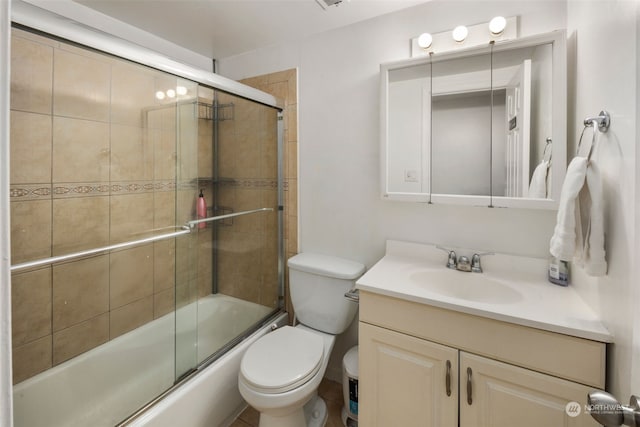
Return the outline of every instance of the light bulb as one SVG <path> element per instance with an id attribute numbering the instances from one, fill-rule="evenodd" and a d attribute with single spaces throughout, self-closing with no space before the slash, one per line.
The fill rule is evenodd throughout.
<path id="1" fill-rule="evenodd" d="M 163 100 L 165 97 L 165 93 L 162 91 L 157 91 L 155 95 L 158 100 Z"/>
<path id="2" fill-rule="evenodd" d="M 468 31 L 467 27 L 461 25 L 454 28 L 452 35 L 453 39 L 457 42 L 461 42 L 465 40 L 468 34 Z"/>
<path id="3" fill-rule="evenodd" d="M 176 88 L 176 92 L 177 94 L 183 96 L 181 95 L 186 95 L 188 91 L 186 87 L 182 86 L 177 86 Z"/>
<path id="4" fill-rule="evenodd" d="M 503 32 L 506 27 L 506 20 L 504 17 L 500 16 L 496 16 L 490 21 L 489 25 L 489 29 L 492 35 L 499 35 Z"/>
<path id="5" fill-rule="evenodd" d="M 424 49 L 429 48 L 432 44 L 433 39 L 430 33 L 423 33 L 419 36 L 418 41 L 418 46 Z"/>
<path id="6" fill-rule="evenodd" d="M 176 91 L 172 89 L 169 89 L 166 91 L 166 95 L 170 98 L 174 98 L 176 95 Z"/>

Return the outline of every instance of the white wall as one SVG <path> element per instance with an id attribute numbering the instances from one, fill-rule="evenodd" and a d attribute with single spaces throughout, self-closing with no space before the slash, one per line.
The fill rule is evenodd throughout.
<path id="1" fill-rule="evenodd" d="M 379 195 L 379 63 L 409 58 L 409 39 L 424 31 L 437 32 L 449 29 L 460 23 L 473 24 L 490 20 L 495 15 L 520 15 L 522 36 L 565 27 L 566 9 L 564 2 L 520 2 L 468 2 L 432 2 L 340 29 L 309 37 L 287 45 L 269 48 L 220 60 L 220 71 L 225 76 L 238 79 L 299 66 L 299 128 L 301 249 L 333 254 L 361 261 L 370 266 L 383 255 L 385 240 L 390 238 L 439 243 L 546 257 L 555 214 L 551 212 L 441 206 L 381 201 Z"/>
<path id="2" fill-rule="evenodd" d="M 574 267 L 574 283 L 591 306 L 595 308 L 615 337 L 615 344 L 609 350 L 608 388 L 625 403 L 631 393 L 640 394 L 640 358 L 638 350 L 640 333 L 637 305 L 640 283 L 638 273 L 638 210 L 637 163 L 637 103 L 638 1 L 611 0 L 607 1 L 569 1 L 567 26 L 572 55 L 569 65 L 570 95 L 569 133 L 574 135 L 570 140 L 575 142 L 582 128 L 580 121 L 585 117 L 595 115 L 604 108 L 611 113 L 612 121 L 609 132 L 601 136 L 598 142 L 598 150 L 593 157 L 600 167 L 603 175 L 606 247 L 609 270 L 607 276 L 596 280 L 586 278 Z M 632 384 L 632 372 L 635 378 Z"/>
<path id="3" fill-rule="evenodd" d="M 398 239 L 546 257 L 548 253 L 548 244 L 555 222 L 555 212 L 544 211 L 463 207 L 381 201 L 379 185 L 379 64 L 410 57 L 410 39 L 425 31 L 433 33 L 449 30 L 462 23 L 470 25 L 488 21 L 496 15 L 520 16 L 521 36 L 552 31 L 566 27 L 566 6 L 565 2 L 515 1 L 433 1 L 402 11 L 286 44 L 220 60 L 220 72 L 227 77 L 239 79 L 295 67 L 299 67 L 299 102 L 300 242 L 301 250 L 332 254 L 360 261 L 371 267 L 384 253 L 385 239 Z M 335 380 L 344 351 L 357 341 L 353 327 L 346 336 L 337 341 L 327 375 Z"/>
<path id="4" fill-rule="evenodd" d="M 457 97 L 438 97 L 432 100 L 432 135 L 431 150 L 433 158 L 432 165 L 432 190 L 434 194 L 504 195 L 505 179 L 505 150 L 506 136 L 505 119 L 506 115 L 505 104 L 505 91 L 495 92 L 492 101 L 489 92 L 469 94 L 463 98 Z M 494 168 L 490 171 L 491 158 L 497 160 Z M 491 129 L 497 130 L 491 135 Z M 486 119 L 492 117 L 492 122 Z"/>

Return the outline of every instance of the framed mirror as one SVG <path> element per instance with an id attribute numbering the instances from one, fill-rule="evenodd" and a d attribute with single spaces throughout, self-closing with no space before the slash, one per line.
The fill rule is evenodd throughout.
<path id="1" fill-rule="evenodd" d="M 463 204 L 486 206 L 555 209 L 566 167 L 566 59 L 565 32 L 559 31 L 552 33 L 404 61 L 381 65 L 381 160 L 382 194 L 385 199 L 437 203 Z"/>

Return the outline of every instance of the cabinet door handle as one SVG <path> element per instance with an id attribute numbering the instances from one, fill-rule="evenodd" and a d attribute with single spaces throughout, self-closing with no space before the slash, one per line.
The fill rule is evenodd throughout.
<path id="1" fill-rule="evenodd" d="M 448 359 L 446 362 L 446 392 L 447 396 L 451 396 L 451 363 Z"/>
<path id="2" fill-rule="evenodd" d="M 467 367 L 467 403 L 472 406 L 472 369 L 469 367 Z"/>

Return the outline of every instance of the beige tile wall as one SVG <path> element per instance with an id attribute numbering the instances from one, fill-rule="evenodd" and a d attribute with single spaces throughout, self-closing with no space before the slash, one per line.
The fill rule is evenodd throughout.
<path id="1" fill-rule="evenodd" d="M 71 252 L 173 230 L 174 225 L 194 217 L 197 192 L 188 185 L 196 177 L 213 177 L 213 120 L 199 119 L 196 127 L 176 126 L 176 118 L 195 121 L 194 106 L 163 106 L 154 97 L 155 92 L 176 85 L 176 79 L 136 65 L 15 29 L 12 39 L 11 166 L 12 264 Z M 212 293 L 214 271 L 211 260 L 217 247 L 220 292 L 269 306 L 277 307 L 277 212 L 237 218 L 217 230 L 218 241 L 214 244 L 214 228 L 201 229 L 191 242 L 164 241 L 13 275 L 13 304 L 14 383 L 25 379 L 118 336 L 197 298 Z M 205 180 L 200 183 L 213 215 L 213 204 L 236 211 L 266 207 L 277 208 L 277 143 L 275 110 L 221 93 L 220 103 L 233 103 L 233 119 L 216 123 L 220 128 L 219 175 L 226 179 L 221 186 Z M 287 255 L 297 252 L 297 167 L 296 70 L 258 77 L 259 87 L 285 100 L 285 214 Z M 204 88 L 200 94 L 205 102 L 213 100 L 213 91 Z"/>
<path id="2" fill-rule="evenodd" d="M 277 263 L 278 259 L 277 234 L 277 112 L 272 108 L 225 94 L 219 94 L 218 102 L 222 105 L 233 105 L 233 119 L 218 122 L 218 173 L 219 181 L 215 187 L 217 205 L 219 209 L 237 212 L 266 207 L 273 208 L 272 212 L 259 213 L 234 218 L 217 226 L 217 276 L 218 292 L 274 308 L 278 306 L 278 280 Z"/>
<path id="3" fill-rule="evenodd" d="M 53 314 L 53 332 L 59 331 L 92 318 L 99 314 L 109 312 L 109 255 L 103 255 L 74 262 L 54 265 L 52 278 L 53 282 L 52 302 Z"/>
<path id="4" fill-rule="evenodd" d="M 298 118 L 297 107 L 298 103 L 297 92 L 297 68 L 282 71 L 241 80 L 241 82 L 271 94 L 284 101 L 284 146 L 284 205 L 285 223 L 284 228 L 285 250 L 287 259 L 294 255 L 298 252 L 298 133 Z M 287 310 L 292 316 L 293 312 L 288 295 L 288 272 L 285 276 L 285 294 Z"/>
<path id="5" fill-rule="evenodd" d="M 189 88 L 192 97 L 196 97 L 196 85 L 131 63 L 15 29 L 12 38 L 11 111 L 11 247 L 13 264 L 134 239 L 152 234 L 173 231 L 176 223 L 194 217 L 195 188 L 189 188 L 189 180 L 196 176 L 197 154 L 195 116 L 190 117 L 189 107 L 181 108 L 181 118 L 194 124 L 191 131 L 182 129 L 177 145 L 176 107 L 160 103 L 154 93 L 180 84 Z M 134 248 L 15 274 L 12 279 L 14 382 L 19 382 L 171 311 L 174 307 L 176 281 L 185 300 L 192 300 L 195 273 L 189 271 L 188 246 L 177 247 L 175 241 L 163 241 Z M 207 278 L 199 279 L 200 294 L 211 293 L 211 266 L 203 263 L 211 253 L 211 229 L 197 237 L 207 248 L 200 255 Z M 181 154 L 191 156 L 177 166 L 179 149 Z M 175 182 L 178 171 L 184 182 Z M 200 138 L 211 138 L 204 130 Z"/>

